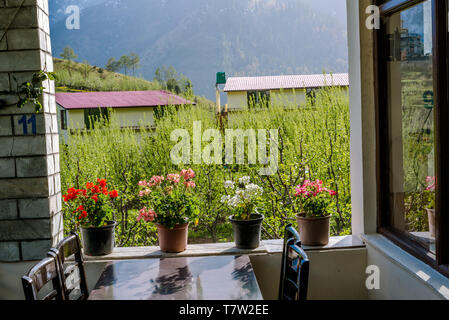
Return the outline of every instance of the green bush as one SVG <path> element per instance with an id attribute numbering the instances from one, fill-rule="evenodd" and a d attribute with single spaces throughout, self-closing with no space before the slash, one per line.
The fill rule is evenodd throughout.
<path id="1" fill-rule="evenodd" d="M 78 131 L 69 135 L 67 145 L 61 145 L 61 177 L 63 190 L 100 178 L 106 178 L 111 189 L 117 189 L 121 195 L 114 217 L 118 222 L 116 236 L 117 246 L 135 246 L 152 245 L 156 243 L 156 229 L 153 224 L 137 223 L 136 218 L 141 207 L 138 182 L 166 172 L 177 172 L 190 166 L 196 173 L 197 201 L 200 213 L 198 225 L 190 228 L 190 242 L 215 242 L 232 240 L 232 229 L 227 219 L 231 212 L 221 203 L 221 198 L 226 192 L 224 186 L 226 180 L 236 180 L 243 176 L 250 176 L 253 182 L 263 187 L 262 210 L 266 218 L 263 225 L 263 239 L 282 238 L 284 227 L 289 223 L 295 223 L 295 214 L 299 212 L 293 201 L 294 188 L 305 179 L 313 180 L 320 179 L 331 189 L 339 192 L 331 206 L 333 213 L 331 228 L 332 235 L 342 235 L 351 233 L 351 218 L 349 136 L 349 106 L 347 92 L 338 88 L 320 89 L 313 105 L 309 102 L 301 108 L 273 103 L 266 108 L 246 109 L 229 114 L 227 121 L 219 121 L 210 106 L 201 104 L 182 108 L 168 107 L 164 109 L 164 115 L 156 120 L 156 130 L 143 129 L 138 132 L 128 129 L 121 129 L 113 112 L 107 124 L 96 124 L 95 129 L 88 132 Z M 170 158 L 170 153 L 176 142 L 171 141 L 170 136 L 174 129 L 186 129 L 193 138 L 193 123 L 200 120 L 203 132 L 208 129 L 264 129 L 279 129 L 279 170 L 272 176 L 259 176 L 260 164 L 219 164 L 191 164 L 175 165 Z M 68 218 L 69 212 L 65 210 L 66 232 L 75 227 Z M 202 141 L 203 148 L 210 143 Z M 245 158 L 248 151 L 245 147 Z"/>

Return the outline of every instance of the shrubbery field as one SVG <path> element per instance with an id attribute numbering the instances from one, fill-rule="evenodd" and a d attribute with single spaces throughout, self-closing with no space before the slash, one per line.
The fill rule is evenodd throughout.
<path id="1" fill-rule="evenodd" d="M 186 164 L 182 166 L 174 165 L 170 158 L 170 151 L 177 142 L 170 139 L 171 133 L 177 129 L 186 129 L 193 138 L 193 123 L 200 120 L 203 132 L 208 129 L 224 129 L 210 105 L 200 105 L 178 109 L 167 107 L 162 118 L 156 120 L 156 130 L 143 129 L 138 132 L 131 129 L 121 129 L 112 113 L 108 124 L 96 124 L 95 129 L 88 132 L 74 131 L 61 147 L 61 172 L 63 189 L 82 186 L 88 181 L 94 181 L 98 178 L 107 178 L 109 187 L 119 190 L 120 196 L 114 219 L 119 223 L 116 232 L 116 246 L 143 246 L 156 244 L 157 238 L 155 226 L 136 221 L 140 205 L 138 182 L 154 175 L 164 175 L 191 167 L 196 173 L 197 194 L 200 212 L 199 225 L 190 227 L 189 243 L 232 241 L 232 227 L 227 221 L 229 211 L 220 201 L 225 192 L 224 181 L 249 176 L 264 189 L 262 211 L 266 218 L 263 225 L 262 235 L 264 239 L 282 238 L 283 228 L 288 223 L 296 223 L 294 217 L 298 210 L 292 202 L 295 187 L 305 179 L 313 180 L 320 179 L 330 188 L 339 192 L 332 206 L 331 235 L 351 234 L 350 166 L 349 145 L 350 134 L 348 93 L 335 87 L 318 91 L 315 103 L 299 108 L 272 103 L 268 108 L 252 108 L 230 114 L 225 127 L 231 129 L 279 129 L 279 171 L 273 176 L 260 176 L 258 172 L 262 165 L 226 165 Z M 64 209 L 66 232 L 75 227 L 68 210 Z M 203 141 L 203 147 L 210 143 Z"/>

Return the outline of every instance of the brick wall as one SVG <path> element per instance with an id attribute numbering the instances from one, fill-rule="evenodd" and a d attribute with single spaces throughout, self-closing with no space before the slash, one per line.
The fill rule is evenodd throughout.
<path id="1" fill-rule="evenodd" d="M 59 144 L 55 97 L 53 80 L 43 84 L 46 89 L 41 101 L 44 110 L 39 114 L 35 113 L 34 105 L 30 104 L 21 109 L 16 107 L 17 99 L 17 83 L 31 80 L 32 75 L 39 70 L 53 71 L 51 49 L 47 0 L 0 0 L 0 37 L 4 36 L 0 43 L 0 261 L 20 261 L 35 260 L 44 257 L 49 248 L 62 238 L 63 225 L 62 221 L 59 158 Z M 10 26 L 5 35 L 6 27 Z"/>

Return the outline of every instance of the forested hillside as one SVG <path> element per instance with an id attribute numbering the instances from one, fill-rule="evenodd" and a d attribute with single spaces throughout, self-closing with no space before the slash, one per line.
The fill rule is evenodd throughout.
<path id="1" fill-rule="evenodd" d="M 314 1 L 306 0 L 200 0 L 191 1 L 179 0 L 161 0 L 157 1 L 139 0 L 126 1 L 114 0 L 89 2 L 78 0 L 82 8 L 80 30 L 66 30 L 62 12 L 66 1 L 60 0 L 51 4 L 51 14 L 58 13 L 59 22 L 52 22 L 52 43 L 54 52 L 61 52 L 66 45 L 73 47 L 81 60 L 87 60 L 91 65 L 105 66 L 109 59 L 133 52 L 137 53 L 141 59 L 138 73 L 148 80 L 153 80 L 156 67 L 173 65 L 179 73 L 192 80 L 194 92 L 213 98 L 215 73 L 223 70 L 229 75 L 260 75 L 320 73 L 324 70 L 331 72 L 347 72 L 347 43 L 345 19 L 345 0 L 324 0 Z"/>

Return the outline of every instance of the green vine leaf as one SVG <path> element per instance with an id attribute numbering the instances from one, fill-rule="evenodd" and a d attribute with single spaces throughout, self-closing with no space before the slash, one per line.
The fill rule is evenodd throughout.
<path id="1" fill-rule="evenodd" d="M 48 72 L 41 70 L 34 74 L 33 75 L 31 81 L 27 81 L 18 86 L 17 90 L 17 94 L 19 99 L 17 103 L 17 108 L 22 108 L 28 103 L 34 104 L 36 113 L 39 113 L 43 107 L 39 99 L 42 95 L 45 89 L 42 83 L 48 80 L 55 80 L 56 76 L 54 72 Z M 17 79 L 14 76 L 14 80 L 18 83 Z"/>

